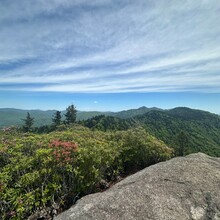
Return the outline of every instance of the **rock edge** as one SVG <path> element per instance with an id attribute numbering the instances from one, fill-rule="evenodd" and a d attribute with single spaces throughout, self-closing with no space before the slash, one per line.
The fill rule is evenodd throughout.
<path id="1" fill-rule="evenodd" d="M 220 158 L 216 158 L 208 156 L 202 153 L 198 153 L 189 155 L 185 157 L 178 157 L 146 168 L 124 179 L 105 192 L 92 194 L 84 197 L 68 210 L 57 216 L 54 220 L 74 220 L 78 219 L 83 220 L 131 220 L 135 219 L 152 220 L 215 220 L 220 220 Z"/>

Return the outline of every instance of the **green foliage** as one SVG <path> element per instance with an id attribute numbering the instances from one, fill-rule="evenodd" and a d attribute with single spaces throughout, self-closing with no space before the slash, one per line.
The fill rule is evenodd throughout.
<path id="1" fill-rule="evenodd" d="M 75 143 L 58 141 L 50 141 L 50 139 L 36 135 L 29 135 L 21 137 L 23 139 L 16 139 L 15 142 L 5 147 L 4 153 L 7 153 L 8 157 L 7 161 L 0 169 L 1 173 L 0 178 L 1 187 L 0 196 L 3 202 L 0 206 L 3 211 L 2 218 L 23 219 L 30 213 L 37 210 L 37 207 L 44 207 L 47 205 L 52 205 L 56 199 L 61 203 L 62 196 L 70 190 L 74 186 L 73 170 L 76 147 Z"/>
<path id="2" fill-rule="evenodd" d="M 61 124 L 61 120 L 62 116 L 60 111 L 56 111 L 54 114 L 53 119 L 52 117 L 52 121 L 55 127 L 59 126 Z"/>
<path id="3" fill-rule="evenodd" d="M 26 133 L 27 132 L 31 131 L 31 129 L 34 123 L 34 118 L 30 116 L 30 113 L 28 112 L 27 111 L 27 115 L 25 119 L 23 119 L 24 122 L 23 129 Z"/>
<path id="4" fill-rule="evenodd" d="M 0 219 L 27 219 L 29 215 L 47 207 L 54 207 L 55 203 L 58 210 L 64 208 L 68 205 L 68 198 L 71 197 L 73 203 L 73 197 L 79 193 L 85 194 L 97 191 L 101 181 L 112 181 L 123 172 L 128 172 L 133 169 L 139 169 L 154 163 L 170 158 L 172 155 L 172 150 L 163 143 L 150 135 L 143 129 L 134 129 L 126 131 L 109 132 L 93 131 L 83 127 L 75 125 L 64 130 L 52 132 L 48 134 L 38 134 L 22 133 L 18 131 L 0 131 L 0 138 L 0 211 L 1 209 Z"/>
<path id="5" fill-rule="evenodd" d="M 101 116 L 94 117 L 83 122 L 83 126 L 84 125 L 95 130 L 100 130 L 104 131 L 109 130 L 125 130 L 136 127 L 141 126 L 145 128 L 147 132 L 159 139 L 165 142 L 168 146 L 172 146 L 175 150 L 177 155 L 182 155 L 190 153 L 201 152 L 208 154 L 212 156 L 220 156 L 220 118 L 218 115 L 212 114 L 208 112 L 186 108 L 177 108 L 165 111 L 161 110 L 151 110 L 144 114 L 135 116 L 131 119 L 122 119 L 103 115 Z M 180 152 L 180 143 L 178 140 L 178 135 L 182 130 L 187 138 L 187 144 L 186 149 Z M 125 111 L 126 115 L 129 114 L 135 114 L 135 111 L 131 110 L 129 111 Z"/>
<path id="6" fill-rule="evenodd" d="M 177 137 L 180 132 L 184 132 L 187 137 L 188 146 L 187 153 L 202 152 L 208 154 L 212 156 L 220 156 L 220 117 L 214 114 L 202 111 L 185 108 L 177 108 L 172 110 L 166 111 L 152 111 L 140 116 L 135 117 L 135 120 L 142 124 L 148 132 L 159 139 L 164 141 L 168 146 L 172 146 L 176 150 L 178 146 Z"/>
<path id="7" fill-rule="evenodd" d="M 37 127 L 32 128 L 32 132 L 35 133 L 41 134 L 43 133 L 46 134 L 44 133 L 49 133 L 55 130 L 57 129 L 55 128 L 59 127 L 54 125 L 54 124 L 50 125 L 45 125 Z"/>
<path id="8" fill-rule="evenodd" d="M 187 154 L 189 146 L 189 139 L 187 135 L 184 131 L 182 131 L 178 134 L 177 134 L 175 142 L 176 151 L 176 155 L 179 156 L 183 156 Z"/>
<path id="9" fill-rule="evenodd" d="M 125 170 L 125 171 L 134 170 L 139 170 L 145 167 L 167 159 L 171 157 L 173 153 L 173 150 L 165 145 L 163 142 L 158 140 L 146 132 L 144 129 L 140 128 L 130 130 L 121 132 L 117 132 L 116 137 L 121 143 L 121 147 L 120 147 L 122 163 Z"/>
<path id="10" fill-rule="evenodd" d="M 77 111 L 74 105 L 71 105 L 67 107 L 65 115 L 65 123 L 68 124 L 75 123 L 76 119 L 76 115 Z"/>
<path id="11" fill-rule="evenodd" d="M 99 130 L 104 131 L 113 130 L 117 131 L 118 130 L 126 130 L 130 128 L 131 128 L 131 124 L 129 120 L 119 119 L 121 118 L 116 118 L 111 116 L 99 115 L 85 121 L 81 122 L 83 125 L 87 127 L 92 129 L 93 130 Z"/>
<path id="12" fill-rule="evenodd" d="M 153 107 L 154 108 L 148 108 L 144 106 L 141 107 L 137 109 L 131 109 L 118 112 L 114 113 L 111 113 L 108 115 L 116 117 L 123 119 L 127 119 L 135 117 L 139 115 L 142 115 L 153 110 L 156 110 L 161 111 L 161 109 Z"/>
<path id="13" fill-rule="evenodd" d="M 104 112 L 104 114 L 103 112 L 93 111 L 77 111 L 77 121 L 80 121 L 89 119 L 93 117 L 105 114 L 106 115 L 108 115 L 108 112 Z"/>

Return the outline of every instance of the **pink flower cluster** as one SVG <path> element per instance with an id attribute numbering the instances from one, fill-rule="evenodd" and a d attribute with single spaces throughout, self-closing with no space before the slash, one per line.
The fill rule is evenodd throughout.
<path id="1" fill-rule="evenodd" d="M 50 144 L 49 146 L 54 149 L 53 154 L 55 156 L 55 160 L 57 161 L 59 165 L 63 165 L 68 163 L 71 162 L 73 154 L 73 153 L 77 152 L 77 144 L 70 142 L 65 142 L 57 140 L 53 140 Z"/>

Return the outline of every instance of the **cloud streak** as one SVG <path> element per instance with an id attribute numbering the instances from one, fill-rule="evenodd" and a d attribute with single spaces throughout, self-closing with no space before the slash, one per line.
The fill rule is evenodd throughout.
<path id="1" fill-rule="evenodd" d="M 220 16 L 220 6 L 217 0 L 189 1 L 147 1 L 143 0 L 131 1 L 127 0 L 121 1 L 96 0 L 89 3 L 83 0 L 72 1 L 68 0 L 59 0 L 39 1 L 33 6 L 30 1 L 24 0 L 18 2 L 2 0 L 0 4 L 0 23 L 1 27 L 0 40 L 0 91 L 70 92 L 75 93 L 107 93 L 130 92 L 179 92 L 184 91 L 220 93 L 220 27 L 218 23 Z"/>

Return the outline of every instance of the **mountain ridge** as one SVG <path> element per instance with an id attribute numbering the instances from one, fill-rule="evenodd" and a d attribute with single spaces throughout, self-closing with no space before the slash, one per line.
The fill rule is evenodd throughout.
<path id="1" fill-rule="evenodd" d="M 52 119 L 53 115 L 57 110 L 44 110 L 34 109 L 28 110 L 13 108 L 0 108 L 0 128 L 6 127 L 9 126 L 20 126 L 24 123 L 22 121 L 26 116 L 26 115 L 28 111 L 31 115 L 31 116 L 35 118 L 35 126 L 39 126 L 48 125 L 52 123 Z M 144 106 L 141 107 L 136 109 L 122 110 L 124 111 L 115 112 L 107 111 L 103 112 L 99 111 L 84 111 L 78 110 L 77 113 L 77 120 L 85 120 L 91 118 L 95 116 L 104 115 L 122 118 L 126 118 L 133 117 L 137 115 L 143 114 L 151 110 L 160 109 L 155 107 L 151 108 L 148 108 Z M 62 110 L 61 113 L 64 114 L 66 110 Z"/>
<path id="2" fill-rule="evenodd" d="M 148 132 L 160 140 L 164 141 L 167 145 L 174 148 L 179 145 L 179 136 L 182 132 L 182 136 L 184 136 L 186 148 L 188 148 L 186 153 L 202 152 L 208 154 L 212 156 L 220 156 L 220 116 L 205 111 L 195 110 L 183 107 L 179 107 L 174 109 L 161 111 L 153 110 L 137 116 L 127 119 L 116 118 L 111 116 L 97 116 L 93 118 L 89 119 L 84 122 L 84 125 L 89 128 L 95 130 L 100 130 L 104 131 L 113 130 L 125 130 L 130 128 L 139 126 L 144 128 Z"/>
<path id="3" fill-rule="evenodd" d="M 130 109 L 116 112 L 106 111 L 105 112 L 99 111 L 82 111 L 78 110 L 77 113 L 77 119 L 78 121 L 90 119 L 90 118 L 101 115 L 116 117 L 122 119 L 127 119 L 134 118 L 152 111 L 161 112 L 167 112 L 171 115 L 175 115 L 176 110 L 177 111 L 181 111 L 185 110 L 193 112 L 195 117 L 197 113 L 201 115 L 208 114 L 215 115 L 219 117 L 220 117 L 218 114 L 213 113 L 206 111 L 197 109 L 193 109 L 186 107 L 177 107 L 170 109 L 163 109 L 155 107 L 151 107 L 149 108 L 145 106 L 144 106 L 134 109 Z M 9 126 L 21 126 L 23 123 L 22 118 L 23 120 L 26 116 L 26 115 L 28 111 L 31 115 L 31 116 L 35 118 L 35 122 L 34 126 L 39 126 L 48 125 L 52 123 L 52 119 L 53 115 L 57 110 L 44 110 L 34 109 L 28 110 L 13 108 L 0 108 L 0 128 L 1 128 Z M 61 113 L 64 114 L 66 110 L 62 110 Z M 189 118 L 189 115 L 185 116 Z"/>

